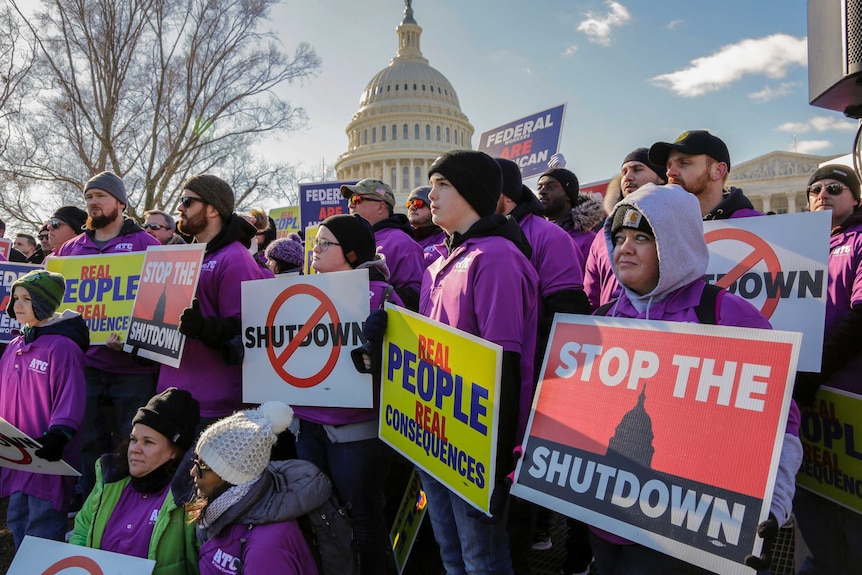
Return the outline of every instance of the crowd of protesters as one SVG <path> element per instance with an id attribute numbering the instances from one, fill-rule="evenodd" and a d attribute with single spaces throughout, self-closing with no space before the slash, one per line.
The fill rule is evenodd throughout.
<path id="1" fill-rule="evenodd" d="M 396 573 L 388 536 L 389 504 L 400 499 L 411 464 L 378 439 L 382 342 L 389 318 L 382 305 L 388 301 L 502 347 L 496 462 L 489 514 L 480 513 L 432 475 L 419 468 L 434 540 L 413 552 L 424 559 L 408 564 L 408 573 L 529 574 L 529 552 L 551 547 L 549 528 L 554 512 L 509 495 L 514 451 L 522 443 L 551 326 L 557 312 L 770 329 L 769 321 L 745 299 L 725 291 L 713 296 L 704 279 L 708 257 L 701 224 L 706 220 L 761 216 L 740 189 L 726 186 L 732 163 L 725 142 L 706 131 L 692 129 L 673 141 L 635 148 L 620 161 L 620 173 L 604 202 L 580 193 L 578 179 L 558 153 L 532 189 L 524 185 L 517 163 L 469 150 L 452 150 L 435 159 L 427 174 L 430 185 L 413 189 L 399 214 L 391 186 L 373 177 L 340 188 L 351 213 L 325 219 L 313 239 L 311 266 L 318 273 L 368 269 L 371 313 L 363 326 L 364 345 L 352 352 L 357 370 L 373 374 L 374 402 L 368 409 L 288 405 L 271 401 L 251 410 L 242 400 L 242 354 L 235 349 L 241 326 L 242 282 L 304 273 L 305 247 L 300 234 L 277 239 L 275 222 L 260 210 L 237 214 L 233 189 L 213 173 L 192 176 L 183 183 L 176 214 L 149 209 L 140 224 L 124 214 L 129 200 L 123 179 L 108 171 L 94 175 L 82 189 L 82 206 L 59 206 L 35 235 L 17 233 L 8 260 L 36 264 L 64 255 L 96 257 L 182 243 L 206 244 L 194 302 L 176 320 L 188 342 L 178 367 L 161 365 L 126 352 L 117 333 L 103 345 L 92 345 L 82 316 L 61 306 L 66 284 L 64 276 L 37 268 L 13 283 L 7 313 L 22 326 L 0 360 L 0 415 L 40 442 L 36 456 L 52 462 L 62 459 L 82 472 L 81 480 L 0 468 L 0 497 L 10 497 L 7 518 L 17 548 L 26 534 L 63 541 L 68 513 L 77 513 L 69 542 L 156 560 L 156 574 L 229 573 L 316 573 L 319 565 L 298 525 L 297 493 L 333 493 L 344 505 L 353 528 L 361 574 Z M 797 374 L 768 519 L 758 526 L 764 553 L 745 559 L 750 567 L 767 574 L 775 534 L 793 515 L 812 553 L 798 572 L 805 574 L 850 574 L 862 566 L 862 516 L 794 484 L 802 458 L 799 406 L 811 406 L 821 385 L 862 393 L 862 218 L 859 177 L 850 167 L 829 163 L 809 177 L 807 210 L 832 213 L 822 371 Z M 701 568 L 569 518 L 563 574 L 588 574 L 706 573 Z M 715 299 L 714 319 L 704 323 L 697 310 L 707 296 Z M 271 455 L 287 441 L 288 462 Z M 301 480 L 303 492 L 286 486 Z M 26 369 L 34 360 L 45 369 Z"/>

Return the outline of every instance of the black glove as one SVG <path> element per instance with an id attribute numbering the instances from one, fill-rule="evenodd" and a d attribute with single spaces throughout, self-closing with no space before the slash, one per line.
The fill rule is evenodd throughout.
<path id="1" fill-rule="evenodd" d="M 744 558 L 744 564 L 758 571 L 768 570 L 771 566 L 772 562 L 773 549 L 779 530 L 777 519 L 774 514 L 770 513 L 768 519 L 760 523 L 757 528 L 757 534 L 764 540 L 760 556 L 749 555 Z"/>
<path id="2" fill-rule="evenodd" d="M 179 321 L 178 330 L 185 335 L 192 338 L 198 338 L 204 330 L 204 318 L 201 312 L 198 300 L 195 298 L 192 302 L 192 308 L 184 308 Z"/>
<path id="3" fill-rule="evenodd" d="M 356 369 L 361 373 L 375 373 L 380 367 L 382 356 L 382 345 L 388 323 L 388 316 L 385 310 L 378 309 L 371 312 L 364 323 L 362 335 L 366 342 L 360 347 L 351 350 L 350 355 Z M 371 368 L 367 370 L 364 364 L 363 355 L 367 355 L 371 357 Z"/>
<path id="4" fill-rule="evenodd" d="M 822 383 L 823 379 L 821 373 L 805 372 L 797 372 L 794 385 L 793 397 L 799 405 L 806 406 L 811 406 L 814 404 L 815 396 Z"/>
<path id="5" fill-rule="evenodd" d="M 42 434 L 44 435 L 36 440 L 43 446 L 34 452 L 36 456 L 48 461 L 53 462 L 59 461 L 62 457 L 64 448 L 69 440 L 69 436 L 58 430 L 50 430 Z"/>
<path id="6" fill-rule="evenodd" d="M 497 481 L 493 490 L 490 502 L 490 516 L 472 507 L 467 510 L 467 515 L 477 520 L 481 523 L 490 525 L 498 522 L 504 518 L 506 507 L 508 501 L 510 482 L 506 481 Z"/>

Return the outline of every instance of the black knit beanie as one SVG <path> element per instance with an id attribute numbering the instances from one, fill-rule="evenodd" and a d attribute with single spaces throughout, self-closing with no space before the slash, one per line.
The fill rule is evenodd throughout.
<path id="1" fill-rule="evenodd" d="M 188 391 L 170 387 L 150 399 L 147 404 L 139 409 L 132 421 L 132 425 L 139 424 L 147 425 L 160 433 L 184 450 L 188 450 L 195 442 L 195 430 L 200 418 L 199 403 Z"/>
<path id="2" fill-rule="evenodd" d="M 652 163 L 649 159 L 649 149 L 644 147 L 635 150 L 628 154 L 623 161 L 622 165 L 630 161 L 637 161 L 642 163 L 647 166 L 661 178 L 666 184 L 668 180 L 666 168 Z"/>
<path id="3" fill-rule="evenodd" d="M 502 187 L 502 194 L 516 203 L 520 203 L 522 197 L 523 191 L 522 177 L 520 169 L 516 163 L 510 160 L 502 158 L 495 158 L 501 170 L 503 186 Z"/>
<path id="4" fill-rule="evenodd" d="M 87 219 L 87 212 L 75 206 L 67 205 L 57 209 L 52 216 L 52 219 L 55 218 L 67 224 L 77 233 L 81 233 L 83 225 L 84 225 Z"/>
<path id="5" fill-rule="evenodd" d="M 211 205 L 216 209 L 223 220 L 229 221 L 235 209 L 235 200 L 234 193 L 231 187 L 227 182 L 216 176 L 211 174 L 199 174 L 189 178 L 183 183 L 182 188 L 187 189 L 197 194 L 207 203 Z"/>
<path id="6" fill-rule="evenodd" d="M 124 205 L 128 205 L 125 186 L 123 180 L 112 172 L 104 171 L 92 177 L 85 185 L 84 190 L 84 194 L 91 189 L 96 189 L 104 191 L 115 197 L 118 201 Z"/>
<path id="7" fill-rule="evenodd" d="M 824 179 L 834 179 L 848 186 L 854 198 L 858 201 L 860 200 L 860 181 L 853 169 L 843 165 L 837 164 L 831 164 L 821 167 L 816 170 L 809 179 L 808 186 L 818 181 Z"/>
<path id="8" fill-rule="evenodd" d="M 369 222 L 357 214 L 342 214 L 329 217 L 319 224 L 326 227 L 336 238 L 348 263 L 354 268 L 363 263 L 373 260 L 376 252 L 376 243 L 373 230 Z"/>
<path id="9" fill-rule="evenodd" d="M 467 201 L 480 217 L 490 215 L 495 212 L 497 202 L 502 190 L 502 174 L 499 166 L 495 160 L 485 153 L 471 150 L 456 150 L 444 154 L 437 158 L 428 170 L 429 179 L 435 173 L 439 173 L 449 181 L 463 198 Z"/>
<path id="10" fill-rule="evenodd" d="M 578 179 L 574 173 L 564 168 L 553 168 L 542 173 L 539 177 L 539 179 L 545 176 L 551 177 L 558 181 L 563 187 L 573 206 L 577 205 L 579 190 L 579 184 Z"/>
<path id="11" fill-rule="evenodd" d="M 655 235 L 652 228 L 642 213 L 630 205 L 623 204 L 618 206 L 614 212 L 611 229 L 611 233 L 614 234 L 624 227 L 637 230 L 648 234 L 654 237 Z"/>
<path id="12" fill-rule="evenodd" d="M 43 320 L 51 317 L 59 306 L 65 293 L 65 279 L 61 274 L 39 269 L 31 271 L 15 280 L 10 289 L 10 297 L 6 312 L 9 317 L 16 319 L 14 308 L 14 291 L 16 287 L 21 287 L 27 290 L 30 297 L 33 313 L 37 320 Z"/>

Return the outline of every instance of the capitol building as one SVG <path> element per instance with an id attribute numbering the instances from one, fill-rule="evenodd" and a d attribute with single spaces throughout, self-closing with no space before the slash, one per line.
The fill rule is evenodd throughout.
<path id="1" fill-rule="evenodd" d="M 405 3 L 403 20 L 396 29 L 398 41 L 397 53 L 387 66 L 371 79 L 361 96 L 359 108 L 347 126 L 348 150 L 336 159 L 335 168 L 338 180 L 356 180 L 366 178 L 376 178 L 390 184 L 396 196 L 396 207 L 403 207 L 407 196 L 413 188 L 427 184 L 427 171 L 434 160 L 444 152 L 458 148 L 470 148 L 474 129 L 467 117 L 461 110 L 457 94 L 448 79 L 429 64 L 420 49 L 421 28 L 414 18 L 410 1 Z"/>

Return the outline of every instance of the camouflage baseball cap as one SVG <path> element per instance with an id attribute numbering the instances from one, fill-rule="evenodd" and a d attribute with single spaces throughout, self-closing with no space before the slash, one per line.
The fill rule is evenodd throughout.
<path id="1" fill-rule="evenodd" d="M 367 178 L 360 181 L 354 185 L 342 185 L 340 189 L 342 196 L 348 199 L 354 195 L 358 195 L 382 201 L 388 204 L 391 208 L 395 208 L 395 199 L 394 194 L 389 185 L 379 180 Z"/>

